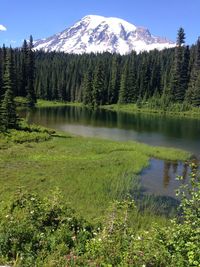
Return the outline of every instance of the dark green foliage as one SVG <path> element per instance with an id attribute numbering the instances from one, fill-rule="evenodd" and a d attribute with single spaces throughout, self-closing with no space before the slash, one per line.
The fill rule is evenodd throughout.
<path id="1" fill-rule="evenodd" d="M 138 91 L 136 82 L 136 54 L 133 52 L 127 59 L 124 66 L 121 77 L 120 89 L 119 94 L 119 103 L 123 104 L 126 103 L 133 103 L 137 101 L 138 95 Z"/>
<path id="2" fill-rule="evenodd" d="M 34 64 L 34 60 L 33 43 L 33 39 L 31 35 L 30 38 L 28 46 L 28 52 L 26 62 L 27 60 L 27 67 L 26 65 L 27 75 L 27 86 L 26 84 L 27 101 L 28 107 L 34 107 L 34 105 L 36 102 L 36 98 L 34 88 L 34 68 L 35 68 Z"/>
<path id="3" fill-rule="evenodd" d="M 199 91 L 200 91 L 199 87 L 200 83 L 199 79 L 200 75 L 200 38 L 198 38 L 195 50 L 194 51 L 194 60 L 192 68 L 191 73 L 188 90 L 187 89 L 186 96 L 186 101 L 196 106 L 200 106 L 200 104 L 199 97 L 200 99 Z"/>
<path id="4" fill-rule="evenodd" d="M 127 103 L 126 91 L 126 87 L 128 72 L 128 67 L 126 63 L 122 72 L 120 85 L 119 98 L 119 103 L 122 104 Z"/>
<path id="5" fill-rule="evenodd" d="M 172 72 L 171 89 L 171 93 L 175 102 L 181 102 L 183 101 L 185 97 L 185 93 L 188 86 L 189 74 L 189 70 L 188 72 L 189 66 L 189 49 L 187 46 L 186 48 L 183 46 L 185 38 L 184 30 L 181 27 L 178 32 L 177 42 L 177 46 L 175 49 L 175 53 L 174 64 Z"/>
<path id="6" fill-rule="evenodd" d="M 83 220 L 75 216 L 74 212 L 62 199 L 57 189 L 50 197 L 43 199 L 33 194 L 25 194 L 20 189 L 15 197 L 6 208 L 6 210 L 1 209 L 0 238 L 0 264 L 5 258 L 5 261 L 10 262 L 16 266 L 63 266 L 63 264 L 66 260 L 65 256 L 69 254 L 72 249 L 76 246 L 80 251 L 84 252 L 87 240 L 92 237 L 92 227 Z M 49 265 L 51 261 L 55 265 Z"/>
<path id="7" fill-rule="evenodd" d="M 54 100 L 74 102 L 82 102 L 87 105 L 92 107 L 96 107 L 103 104 L 128 103 L 139 103 L 138 98 L 141 98 L 146 103 L 157 95 L 162 99 L 162 106 L 166 111 L 165 103 L 172 102 L 180 104 L 184 102 L 197 106 L 199 95 L 196 85 L 200 63 L 200 47 L 199 42 L 191 47 L 185 46 L 185 34 L 183 28 L 179 28 L 177 39 L 177 47 L 170 49 L 166 49 L 161 51 L 155 50 L 138 54 L 134 52 L 128 55 L 122 56 L 115 54 L 106 53 L 98 54 L 88 54 L 78 55 L 52 52 L 46 53 L 41 51 L 33 52 L 32 36 L 27 44 L 25 40 L 22 49 L 14 49 L 14 68 L 16 69 L 13 80 L 15 84 L 14 95 L 27 97 L 27 103 L 31 108 L 36 102 L 36 98 L 48 100 Z M 5 70 L 5 57 L 7 48 L 3 47 L 0 51 L 0 96 L 1 100 L 4 93 L 2 83 Z"/>
<path id="8" fill-rule="evenodd" d="M 28 56 L 28 45 L 26 40 L 24 40 L 23 45 L 21 50 L 20 61 L 21 61 L 20 68 L 20 82 L 19 95 L 25 97 L 27 94 L 26 87 L 27 89 L 28 77 L 28 64 L 27 60 Z"/>
<path id="9" fill-rule="evenodd" d="M 12 90 L 8 89 L 7 89 L 1 105 L 1 111 L 0 116 L 1 122 L 0 126 L 2 130 L 13 129 L 11 128 L 16 128 L 17 124 L 17 120 L 16 109 L 14 101 L 14 96 Z"/>
<path id="10" fill-rule="evenodd" d="M 2 130 L 8 130 L 6 129 L 16 128 L 17 124 L 17 120 L 16 109 L 14 99 L 14 77 L 13 56 L 12 51 L 11 49 L 7 55 L 5 65 L 5 71 L 3 77 L 3 90 L 5 93 L 3 97 L 0 109 L 0 126 Z"/>
<path id="11" fill-rule="evenodd" d="M 198 106 L 199 108 L 200 104 L 200 70 L 198 73 L 197 79 L 196 77 L 195 85 L 192 92 L 191 101 L 194 106 Z"/>
<path id="12" fill-rule="evenodd" d="M 108 103 L 110 104 L 117 103 L 118 99 L 119 90 L 120 84 L 120 77 L 119 62 L 120 58 L 119 55 L 114 55 L 112 59 L 111 68 L 110 80 L 109 84 L 108 93 Z"/>
<path id="13" fill-rule="evenodd" d="M 177 38 L 177 43 L 176 41 L 177 45 L 178 46 L 182 46 L 185 42 L 185 33 L 183 28 L 181 26 L 178 31 Z"/>
<path id="14" fill-rule="evenodd" d="M 95 107 L 96 107 L 102 104 L 105 104 L 105 95 L 106 91 L 105 84 L 105 74 L 102 62 L 97 62 L 97 64 L 94 73 L 93 85 L 92 92 L 92 106 Z"/>
<path id="15" fill-rule="evenodd" d="M 92 71 L 90 70 L 88 70 L 85 75 L 83 82 L 83 103 L 86 105 L 92 106 L 92 95 L 93 91 L 92 84 Z"/>

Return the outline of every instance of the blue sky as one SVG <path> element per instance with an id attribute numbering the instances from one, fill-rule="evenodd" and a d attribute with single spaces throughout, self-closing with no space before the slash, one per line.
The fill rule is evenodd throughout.
<path id="1" fill-rule="evenodd" d="M 172 40 L 176 40 L 177 29 L 181 26 L 185 29 L 186 35 L 186 41 L 189 45 L 195 42 L 200 34 L 200 18 L 199 14 L 200 6 L 200 0 L 185 1 L 181 0 L 101 0 L 97 1 L 93 0 L 37 0 L 30 1 L 24 0 L 0 0 L 0 47 L 4 42 L 7 45 L 17 46 L 21 44 L 23 39 L 28 38 L 32 34 L 35 39 L 47 37 L 59 32 L 72 25 L 78 20 L 86 15 L 97 15 L 117 17 L 124 19 L 136 25 L 148 27 L 152 34 L 168 38 Z M 5 32 L 3 27 L 7 27 Z"/>

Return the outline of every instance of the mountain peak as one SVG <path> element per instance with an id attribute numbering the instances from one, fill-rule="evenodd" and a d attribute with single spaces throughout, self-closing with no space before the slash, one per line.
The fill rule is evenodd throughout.
<path id="1" fill-rule="evenodd" d="M 174 47 L 176 44 L 164 38 L 153 36 L 147 28 L 142 27 L 138 27 L 122 19 L 113 17 L 107 17 L 96 15 L 87 15 L 77 22 L 71 27 L 66 29 L 60 33 L 56 34 L 49 38 L 36 41 L 34 45 L 35 49 L 41 49 L 45 51 L 62 51 L 68 53 L 73 53 L 78 54 L 94 52 L 94 53 L 107 51 L 113 53 L 126 54 L 132 51 L 140 52 L 145 50 L 148 51 L 154 49 L 158 49 L 160 50 L 166 48 Z"/>

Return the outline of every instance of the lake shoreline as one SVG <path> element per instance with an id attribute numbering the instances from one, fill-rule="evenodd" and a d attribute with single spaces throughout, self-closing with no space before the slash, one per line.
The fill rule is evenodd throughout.
<path id="1" fill-rule="evenodd" d="M 135 113 L 156 114 L 168 117 L 173 117 L 171 116 L 195 119 L 200 119 L 200 108 L 195 108 L 194 107 L 195 111 L 165 111 L 162 109 L 156 109 L 138 108 L 136 104 L 123 104 L 125 105 L 119 104 L 114 104 L 110 105 L 103 105 L 98 107 L 99 109 L 103 109 L 111 111 L 123 112 L 130 113 Z M 92 108 L 80 102 L 68 102 L 58 101 L 56 100 L 54 101 L 38 99 L 35 107 L 37 108 L 56 107 L 71 106 L 78 107 L 83 107 L 87 108 L 92 109 Z M 18 107 L 26 108 L 26 103 L 25 98 L 21 97 L 17 97 L 16 99 L 16 103 Z"/>
<path id="2" fill-rule="evenodd" d="M 88 212 L 91 216 L 97 213 L 100 214 L 110 200 L 111 201 L 110 197 L 117 198 L 128 192 L 134 176 L 137 176 L 145 168 L 149 165 L 149 161 L 151 157 L 169 160 L 178 160 L 187 161 L 192 155 L 182 150 L 160 147 L 155 147 L 136 142 L 119 142 L 96 138 L 82 137 L 64 133 L 60 134 L 53 134 L 49 140 L 46 136 L 41 136 L 41 142 L 37 137 L 37 132 L 33 137 L 32 133 L 24 131 L 11 131 L 10 136 L 7 136 L 5 141 L 1 135 L 1 145 L 0 154 L 2 154 L 2 159 L 1 163 L 6 181 L 10 181 L 5 183 L 2 175 L 2 195 L 9 195 L 21 186 L 29 188 L 34 191 L 39 191 L 43 194 L 47 189 L 50 190 L 57 186 L 60 188 L 66 187 L 67 191 L 63 188 L 65 197 L 69 191 L 67 201 L 71 202 L 82 214 L 92 200 L 93 203 Z M 80 206 L 79 198 L 83 199 Z M 91 181 L 95 178 L 95 184 Z M 4 194 L 7 190 L 8 194 Z"/>
<path id="3" fill-rule="evenodd" d="M 176 111 L 165 111 L 162 109 L 153 109 L 139 108 L 135 105 L 137 104 L 126 104 L 122 105 L 118 104 L 115 104 L 111 105 L 104 105 L 99 107 L 106 110 L 121 112 L 129 113 L 131 114 L 138 113 L 151 114 L 160 115 L 168 117 L 181 117 L 190 119 L 200 119 L 200 109 L 199 107 L 199 112 L 193 113 L 189 111 L 178 112 Z"/>

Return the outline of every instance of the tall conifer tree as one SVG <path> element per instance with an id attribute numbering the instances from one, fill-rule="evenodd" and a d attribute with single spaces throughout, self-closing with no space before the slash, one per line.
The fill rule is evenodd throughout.
<path id="1" fill-rule="evenodd" d="M 93 107 L 96 107 L 102 104 L 104 104 L 102 98 L 103 100 L 104 94 L 105 75 L 104 71 L 103 66 L 101 61 L 97 63 L 94 73 L 93 85 L 92 98 L 93 99 L 92 104 Z"/>
<path id="2" fill-rule="evenodd" d="M 3 88 L 5 92 L 1 105 L 1 110 L 0 114 L 1 122 L 1 129 L 5 130 L 13 128 L 15 128 L 17 124 L 17 120 L 16 109 L 14 99 L 14 85 L 13 81 L 14 77 L 13 60 L 13 53 L 11 49 L 10 48 L 9 52 L 6 57 L 5 67 L 5 71 L 3 77 Z"/>
<path id="3" fill-rule="evenodd" d="M 171 93 L 173 97 L 174 101 L 178 101 L 179 102 L 183 100 L 184 98 L 184 94 L 185 94 L 183 85 L 182 80 L 183 69 L 184 55 L 184 51 L 185 35 L 183 27 L 178 30 L 177 41 L 177 45 L 175 49 L 175 55 L 172 74 L 171 87 Z"/>
<path id="4" fill-rule="evenodd" d="M 35 68 L 34 64 L 34 60 L 33 43 L 33 39 L 31 35 L 30 38 L 28 47 L 27 64 L 27 77 L 28 75 L 27 84 L 27 89 L 26 87 L 27 95 L 27 102 L 29 107 L 34 107 L 34 106 L 36 102 L 36 97 L 34 89 L 34 68 Z"/>
<path id="5" fill-rule="evenodd" d="M 193 67 L 191 73 L 189 85 L 186 95 L 186 101 L 197 106 L 199 106 L 200 105 L 199 101 L 200 95 L 199 96 L 200 92 L 199 86 L 200 84 L 200 47 L 200 36 L 197 41 L 195 52 L 195 57 Z"/>

